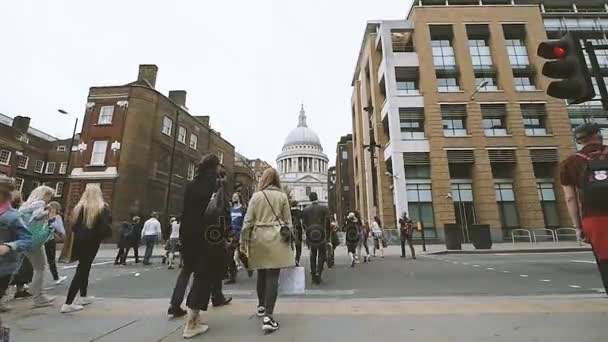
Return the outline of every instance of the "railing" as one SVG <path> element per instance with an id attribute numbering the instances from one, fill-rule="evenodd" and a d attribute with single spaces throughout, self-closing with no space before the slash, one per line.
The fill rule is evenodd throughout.
<path id="1" fill-rule="evenodd" d="M 579 235 L 577 230 L 574 228 L 560 228 L 555 230 L 555 236 L 559 243 L 559 237 L 575 237 L 580 246 L 581 244 L 582 246 L 582 242 Z M 572 232 L 571 234 L 565 233 L 560 233 L 563 232 Z"/>
<path id="2" fill-rule="evenodd" d="M 525 229 L 514 229 L 511 231 L 512 243 L 513 241 L 513 246 L 515 246 L 516 238 L 520 238 L 527 237 L 531 245 L 533 244 L 532 237 L 532 235 L 530 231 Z M 515 232 L 524 233 L 523 235 L 519 234 L 516 237 Z"/>
<path id="3" fill-rule="evenodd" d="M 537 229 L 532 232 L 534 240 L 534 243 L 538 243 L 538 237 L 543 237 L 548 238 L 550 237 L 554 243 L 557 243 L 557 238 L 554 231 L 549 229 Z"/>

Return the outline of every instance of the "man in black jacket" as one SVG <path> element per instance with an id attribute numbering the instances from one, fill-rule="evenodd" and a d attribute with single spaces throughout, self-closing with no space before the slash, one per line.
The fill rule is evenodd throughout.
<path id="1" fill-rule="evenodd" d="M 295 260 L 296 266 L 300 266 L 300 261 L 302 250 L 303 231 L 302 222 L 302 211 L 298 207 L 297 201 L 293 200 L 290 202 L 291 210 L 292 223 L 293 225 L 295 238 L 294 239 L 296 251 Z"/>
<path id="2" fill-rule="evenodd" d="M 302 216 L 302 221 L 311 250 L 310 258 L 312 281 L 316 284 L 321 284 L 321 277 L 326 256 L 326 248 L 327 240 L 330 235 L 330 214 L 327 207 L 319 205 L 318 201 L 318 197 L 315 192 L 311 192 L 309 198 L 312 203 L 304 209 Z"/>

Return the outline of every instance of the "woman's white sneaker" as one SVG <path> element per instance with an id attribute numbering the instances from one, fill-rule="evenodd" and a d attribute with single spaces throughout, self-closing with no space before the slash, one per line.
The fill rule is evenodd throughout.
<path id="1" fill-rule="evenodd" d="M 83 310 L 83 306 L 82 305 L 74 304 L 63 304 L 61 308 L 61 313 L 70 313 L 79 311 Z"/>
<path id="2" fill-rule="evenodd" d="M 81 297 L 75 300 L 78 305 L 84 306 L 92 304 L 96 299 L 94 296 L 89 296 L 85 297 Z"/>
<path id="3" fill-rule="evenodd" d="M 265 316 L 263 320 L 262 326 L 262 330 L 266 333 L 270 333 L 275 331 L 279 329 L 279 324 L 273 318 L 269 316 Z"/>

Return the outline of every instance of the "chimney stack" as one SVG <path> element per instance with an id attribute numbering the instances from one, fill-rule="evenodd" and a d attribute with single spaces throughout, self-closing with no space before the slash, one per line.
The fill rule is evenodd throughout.
<path id="1" fill-rule="evenodd" d="M 197 120 L 203 124 L 204 126 L 209 127 L 210 119 L 210 117 L 208 116 L 194 116 Z"/>
<path id="2" fill-rule="evenodd" d="M 186 108 L 186 100 L 187 92 L 184 90 L 173 90 L 169 91 L 169 99 L 170 99 L 178 105 L 182 107 Z"/>
<path id="3" fill-rule="evenodd" d="M 12 127 L 22 133 L 27 133 L 28 130 L 30 126 L 30 120 L 32 120 L 28 117 L 21 116 L 17 116 L 13 119 L 12 126 Z"/>
<path id="4" fill-rule="evenodd" d="M 157 78 L 158 68 L 156 65 L 150 64 L 142 64 L 140 65 L 139 66 L 139 72 L 137 80 L 139 81 L 143 81 L 144 80 L 148 82 L 152 88 L 155 88 L 156 78 Z"/>

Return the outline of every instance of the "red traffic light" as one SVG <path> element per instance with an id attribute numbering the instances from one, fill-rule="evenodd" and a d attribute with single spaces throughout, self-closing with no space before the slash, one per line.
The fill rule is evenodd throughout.
<path id="1" fill-rule="evenodd" d="M 553 48 L 553 52 L 556 58 L 560 59 L 566 55 L 566 50 L 562 47 L 558 45 L 557 45 Z"/>

